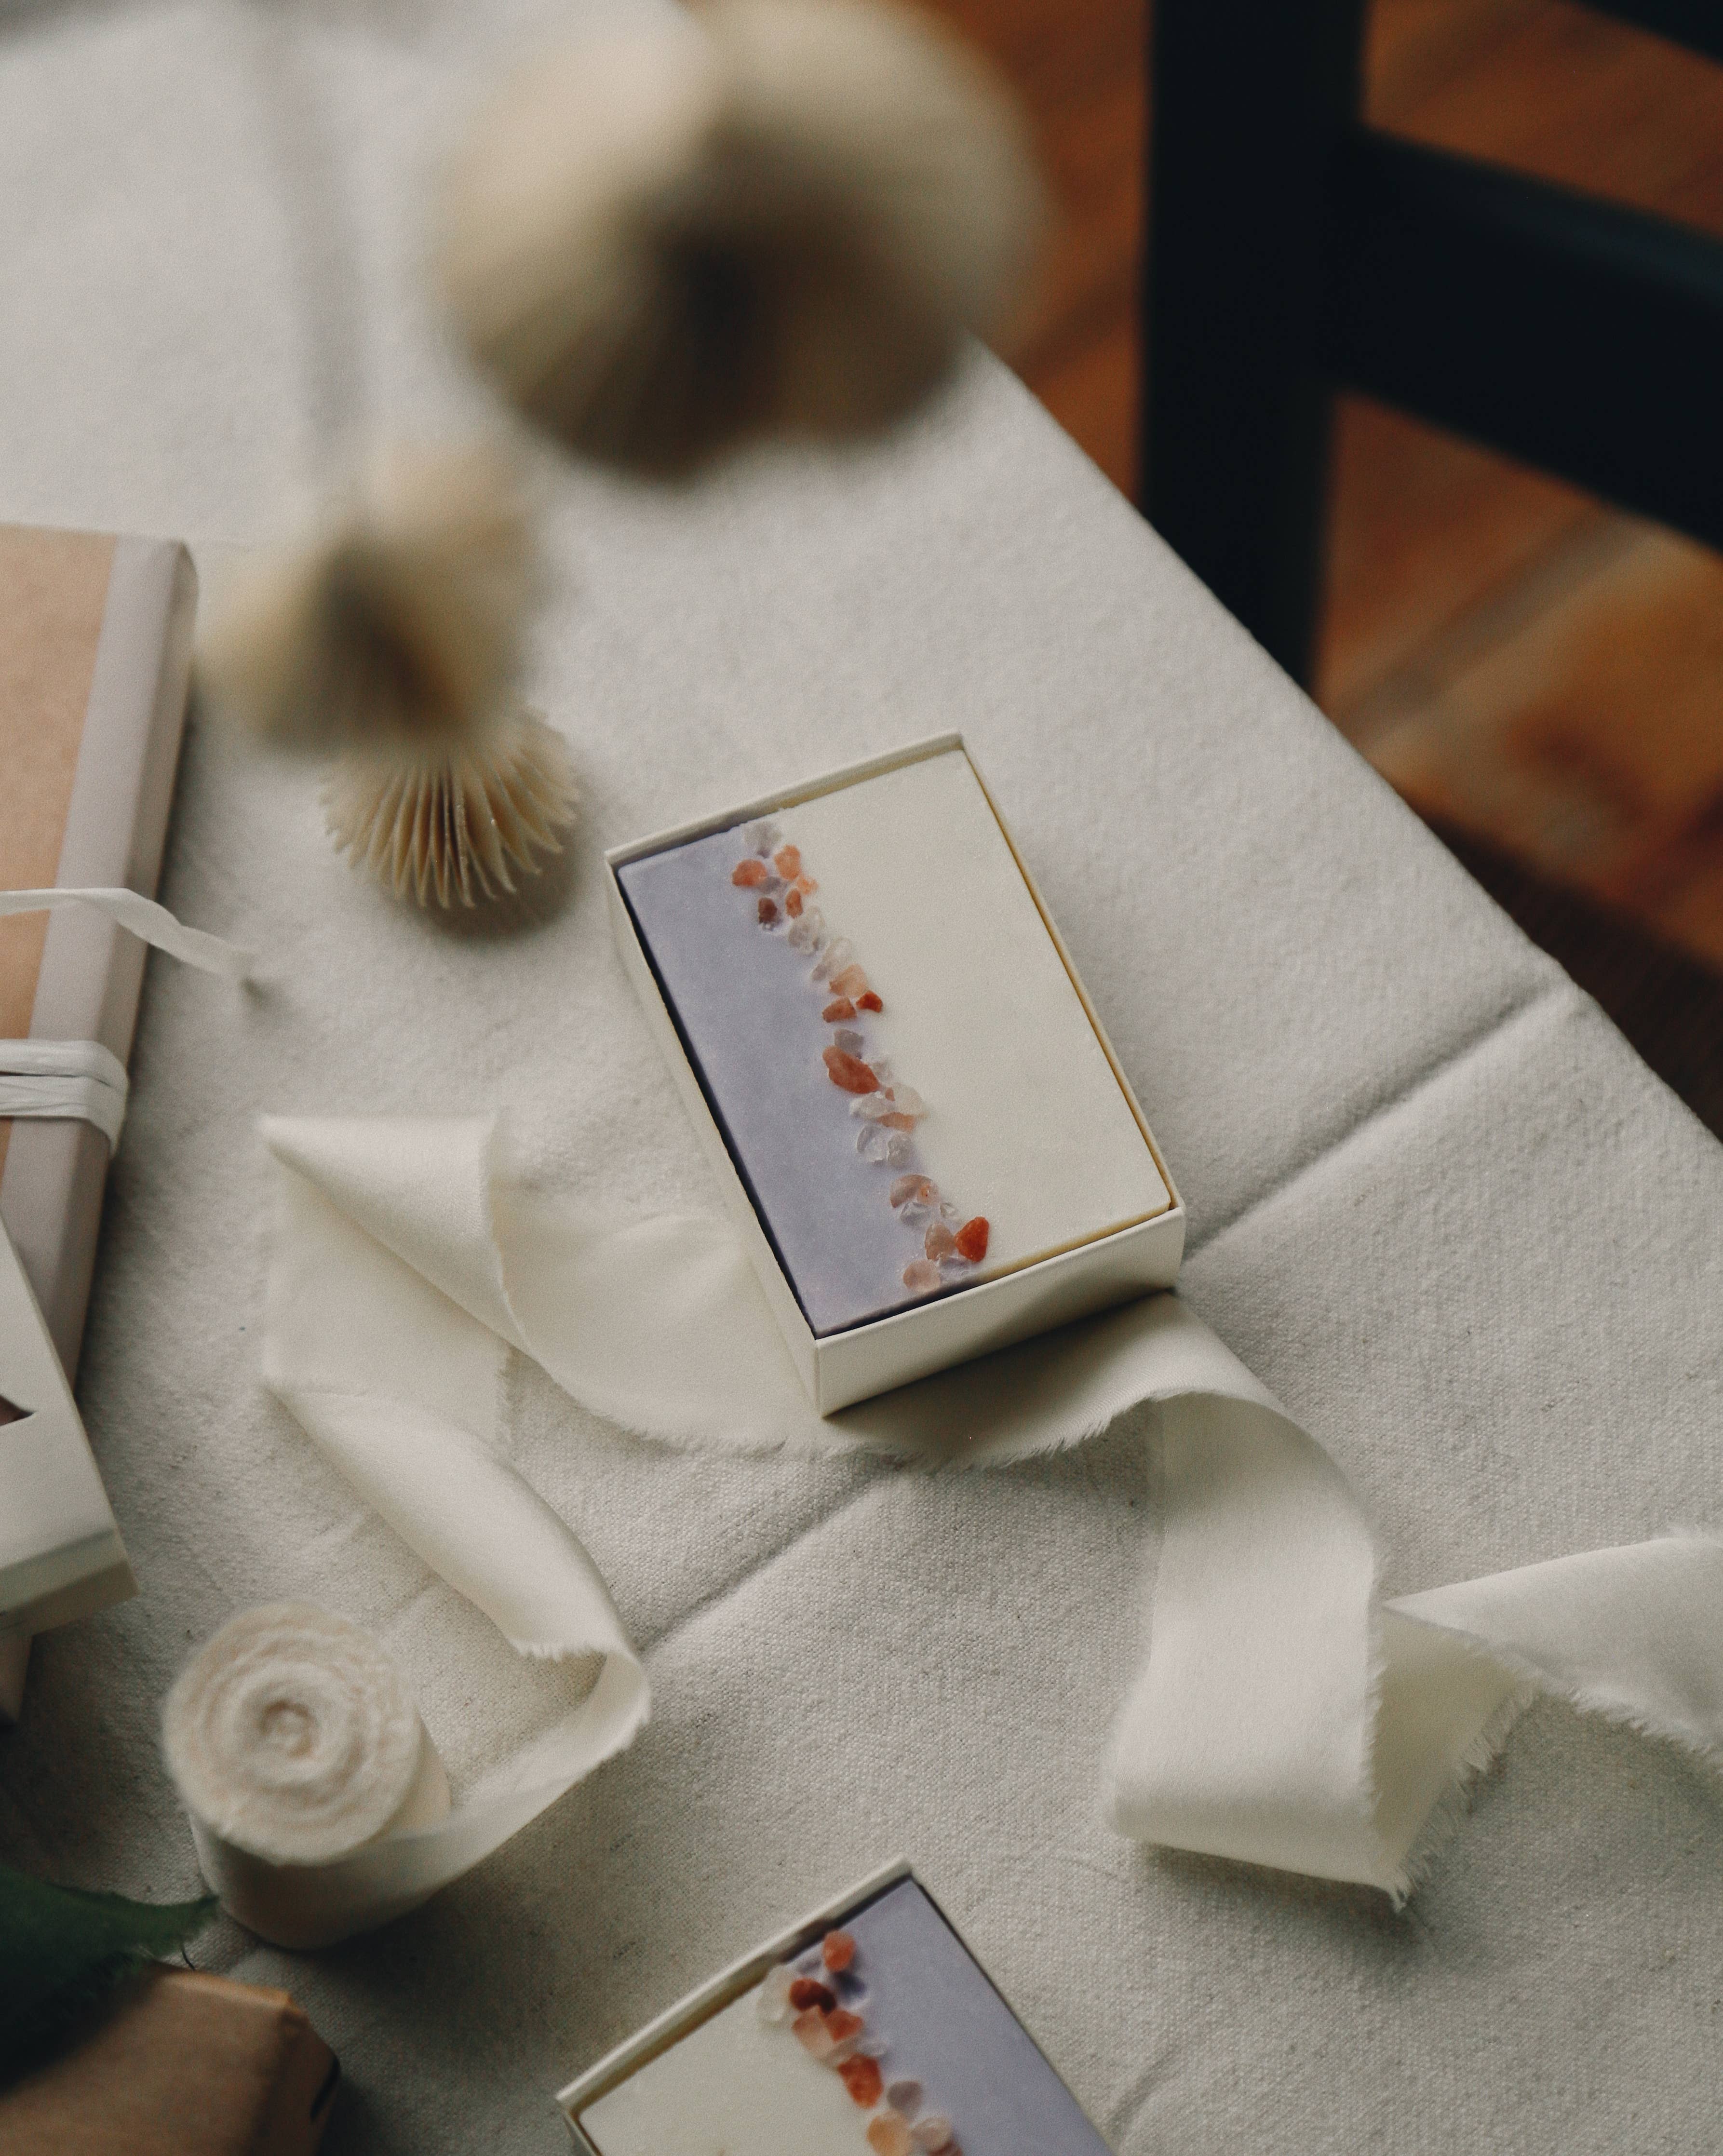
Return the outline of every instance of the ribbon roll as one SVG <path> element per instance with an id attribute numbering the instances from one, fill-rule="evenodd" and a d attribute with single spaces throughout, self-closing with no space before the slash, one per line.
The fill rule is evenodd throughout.
<path id="1" fill-rule="evenodd" d="M 230 1620 L 192 1658 L 169 1693 L 163 1715 L 164 1751 L 192 1821 L 202 1871 L 229 1911 L 251 1928 L 287 1946 L 318 1946 L 344 1935 L 351 1869 L 392 1838 L 439 1824 L 451 1810 L 448 1777 L 396 1664 L 369 1635 L 345 1619 L 308 1603 L 283 1602 L 254 1609 Z"/>

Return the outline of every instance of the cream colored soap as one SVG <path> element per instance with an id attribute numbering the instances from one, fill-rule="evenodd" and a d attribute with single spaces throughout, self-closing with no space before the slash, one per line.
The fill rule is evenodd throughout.
<path id="1" fill-rule="evenodd" d="M 864 1021 L 865 1035 L 928 1105 L 914 1135 L 921 1165 L 964 1213 L 986 1216 L 991 1230 L 982 1280 L 1166 1210 L 1171 1200 L 1153 1157 L 967 755 L 955 749 L 795 806 L 776 819 L 819 879 L 818 905 L 833 931 L 848 937 L 886 1008 Z"/>
<path id="2" fill-rule="evenodd" d="M 813 2059 L 782 2024 L 762 2020 L 756 1985 L 582 2112 L 581 2124 L 603 2156 L 869 2156 L 865 2112 L 858 2110 L 839 2076 Z"/>

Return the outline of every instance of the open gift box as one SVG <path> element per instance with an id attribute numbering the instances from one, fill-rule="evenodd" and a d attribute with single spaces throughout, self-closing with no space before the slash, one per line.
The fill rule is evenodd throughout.
<path id="1" fill-rule="evenodd" d="M 664 2013 L 558 2094 L 557 2101 L 582 2156 L 717 2156 L 747 2149 L 791 2156 L 999 2156 L 1032 2149 L 1039 2156 L 1106 2156 L 1105 2145 L 1056 2071 L 908 1865 L 890 1865 L 744 1958 Z"/>
<path id="2" fill-rule="evenodd" d="M 716 1173 L 805 1387 L 823 1414 L 1174 1282 L 1182 1251 L 1185 1212 L 1141 1108 L 1041 896 L 959 735 L 948 733 L 610 851 L 607 887 L 619 949 Z"/>

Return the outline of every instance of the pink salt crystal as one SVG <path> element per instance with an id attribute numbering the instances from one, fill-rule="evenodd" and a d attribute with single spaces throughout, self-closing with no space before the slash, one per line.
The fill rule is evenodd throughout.
<path id="1" fill-rule="evenodd" d="M 762 896 L 757 902 L 757 916 L 760 925 L 768 927 L 777 925 L 779 916 L 779 909 L 776 901 L 770 897 Z"/>
<path id="2" fill-rule="evenodd" d="M 795 881 L 795 888 L 805 896 L 813 895 L 819 887 L 816 880 L 804 872 L 797 874 Z"/>
<path id="3" fill-rule="evenodd" d="M 780 1964 L 773 1968 L 762 1985 L 757 1999 L 757 2010 L 761 2019 L 770 2023 L 782 2022 L 788 2010 L 788 1995 L 792 1978 L 791 1972 L 786 1965 Z"/>
<path id="4" fill-rule="evenodd" d="M 876 992 L 869 989 L 857 998 L 858 1008 L 874 1013 L 883 1012 L 883 1002 Z"/>
<path id="5" fill-rule="evenodd" d="M 823 2062 L 829 2060 L 835 2046 L 826 2024 L 826 2016 L 817 2008 L 810 2008 L 798 2015 L 792 2024 L 792 2032 L 813 2058 Z"/>
<path id="6" fill-rule="evenodd" d="M 767 876 L 767 871 L 763 863 L 756 859 L 746 859 L 738 865 L 732 873 L 731 882 L 738 887 L 752 887 L 764 884 Z"/>
<path id="7" fill-rule="evenodd" d="M 919 2149 L 931 2152 L 946 2151 L 951 2143 L 952 2130 L 950 2120 L 942 2115 L 930 2113 L 916 2121 L 912 2130 L 913 2141 Z"/>
<path id="8" fill-rule="evenodd" d="M 833 2061 L 836 2063 L 854 2056 L 857 2051 L 865 2025 L 861 2016 L 849 2010 L 840 2007 L 826 2016 L 828 2031 L 833 2040 Z"/>
<path id="9" fill-rule="evenodd" d="M 859 1055 L 865 1044 L 863 1034 L 853 1029 L 843 1027 L 833 1034 L 833 1045 L 848 1053 Z"/>
<path id="10" fill-rule="evenodd" d="M 789 2005 L 799 2011 L 813 2008 L 829 2014 L 837 2005 L 836 1995 L 823 1984 L 811 1977 L 799 1977 L 790 1984 L 788 1994 Z"/>
<path id="11" fill-rule="evenodd" d="M 879 1117 L 879 1121 L 885 1127 L 901 1132 L 907 1132 L 914 1130 L 915 1118 L 909 1115 L 895 1111 Z"/>
<path id="12" fill-rule="evenodd" d="M 867 992 L 869 988 L 868 978 L 859 964 L 853 963 L 831 975 L 831 986 L 837 993 L 854 998 Z"/>
<path id="13" fill-rule="evenodd" d="M 821 1949 L 822 1959 L 827 1969 L 834 1973 L 841 1973 L 849 1969 L 855 1956 L 856 1944 L 853 1935 L 840 1929 L 834 1929 L 825 1935 Z"/>
<path id="14" fill-rule="evenodd" d="M 883 2076 L 877 2061 L 870 2056 L 860 2056 L 838 2064 L 837 2071 L 844 2082 L 852 2099 L 859 2107 L 867 2110 L 879 2102 L 883 2087 Z"/>
<path id="15" fill-rule="evenodd" d="M 845 1091 L 859 1095 L 876 1091 L 874 1075 L 867 1065 L 856 1057 L 837 1047 L 828 1047 L 822 1055 L 833 1083 Z"/>
<path id="16" fill-rule="evenodd" d="M 897 1178 L 890 1187 L 890 1202 L 894 1209 L 900 1206 L 918 1192 L 925 1178 L 910 1173 Z"/>
<path id="17" fill-rule="evenodd" d="M 823 1009 L 822 1015 L 823 1020 L 829 1023 L 842 1022 L 854 1018 L 857 1015 L 856 1006 L 847 998 L 840 997 L 834 999 Z"/>
<path id="18" fill-rule="evenodd" d="M 907 2122 L 895 2109 L 881 2112 L 866 2128 L 866 2140 L 876 2156 L 912 2156 L 913 2146 Z"/>
<path id="19" fill-rule="evenodd" d="M 838 937 L 833 939 L 822 953 L 812 977 L 816 982 L 829 979 L 856 962 L 854 945 L 846 938 Z"/>
<path id="20" fill-rule="evenodd" d="M 923 2092 L 921 2083 L 912 2078 L 905 2077 L 895 2080 L 888 2085 L 885 2093 L 887 2103 L 907 2118 L 913 2118 L 919 2110 Z"/>
<path id="21" fill-rule="evenodd" d="M 942 1285 L 942 1277 L 937 1266 L 923 1258 L 911 1261 L 905 1269 L 902 1276 L 904 1283 L 912 1292 L 919 1294 L 929 1292 Z"/>
<path id="22" fill-rule="evenodd" d="M 936 1261 L 952 1255 L 956 1251 L 956 1239 L 950 1229 L 941 1222 L 935 1221 L 927 1229 L 925 1240 L 925 1250 L 927 1259 Z"/>
<path id="23" fill-rule="evenodd" d="M 990 1229 L 988 1221 L 982 1216 L 974 1216 L 957 1231 L 956 1240 L 958 1254 L 969 1263 L 980 1263 L 985 1257 L 988 1245 Z"/>
<path id="24" fill-rule="evenodd" d="M 794 880 L 801 873 L 801 857 L 799 848 L 792 842 L 779 848 L 772 856 L 774 865 L 780 875 L 787 880 Z"/>
<path id="25" fill-rule="evenodd" d="M 800 890 L 792 886 L 786 897 L 785 908 L 787 914 L 792 918 L 798 917 L 802 913 L 804 901 Z"/>

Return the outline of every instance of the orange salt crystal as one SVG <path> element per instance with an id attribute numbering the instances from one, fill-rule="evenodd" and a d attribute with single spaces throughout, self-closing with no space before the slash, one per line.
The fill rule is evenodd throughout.
<path id="1" fill-rule="evenodd" d="M 852 1934 L 842 1930 L 833 1930 L 826 1934 L 822 1944 L 822 1958 L 826 1969 L 835 1973 L 840 1973 L 849 1969 L 854 1958 L 857 1946 Z"/>
<path id="2" fill-rule="evenodd" d="M 777 850 L 773 856 L 773 864 L 779 874 L 787 881 L 793 881 L 801 873 L 801 857 L 799 850 L 794 844 L 787 844 Z"/>
<path id="3" fill-rule="evenodd" d="M 839 973 L 832 977 L 830 986 L 839 994 L 855 998 L 869 990 L 868 978 L 859 963 L 846 967 Z"/>
<path id="4" fill-rule="evenodd" d="M 969 1263 L 978 1263 L 986 1256 L 989 1238 L 989 1223 L 983 1216 L 975 1216 L 964 1224 L 957 1232 L 956 1240 L 957 1254 Z"/>
<path id="5" fill-rule="evenodd" d="M 741 862 L 733 871 L 731 881 L 737 887 L 750 887 L 760 886 L 767 880 L 768 872 L 764 863 L 756 859 L 750 858 Z"/>
<path id="6" fill-rule="evenodd" d="M 837 2069 L 854 2102 L 864 2109 L 870 2108 L 879 2102 L 883 2089 L 883 2076 L 878 2061 L 863 2055 L 842 2062 Z"/>
<path id="7" fill-rule="evenodd" d="M 822 1014 L 823 1019 L 832 1024 L 854 1019 L 857 1014 L 857 1006 L 846 997 L 840 996 L 826 1006 Z"/>
<path id="8" fill-rule="evenodd" d="M 883 1003 L 878 993 L 869 988 L 856 999 L 858 1009 L 876 1013 L 883 1012 Z"/>
<path id="9" fill-rule="evenodd" d="M 813 895 L 819 887 L 816 880 L 803 873 L 797 875 L 795 880 L 794 887 L 805 896 Z"/>
<path id="10" fill-rule="evenodd" d="M 843 1090 L 859 1095 L 870 1093 L 877 1090 L 877 1082 L 874 1073 L 868 1065 L 844 1050 L 833 1046 L 824 1050 L 823 1058 L 833 1083 Z"/>
<path id="11" fill-rule="evenodd" d="M 790 2006 L 797 2011 L 815 2009 L 829 2014 L 837 2005 L 835 1994 L 825 1985 L 811 1978 L 799 1978 L 792 1983 L 788 1994 Z"/>
<path id="12" fill-rule="evenodd" d="M 792 887 L 785 899 L 785 911 L 792 917 L 799 917 L 803 911 L 803 899 L 799 891 Z"/>

